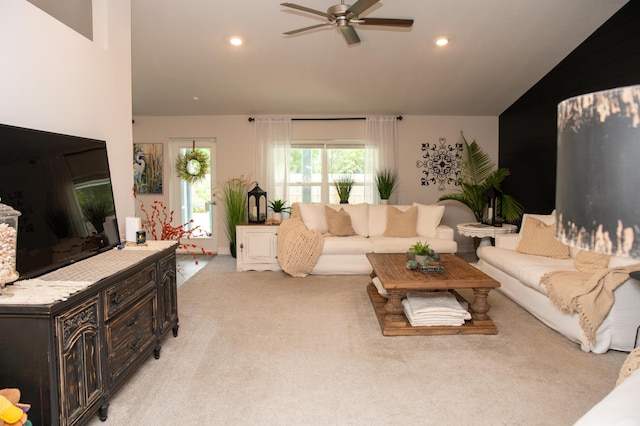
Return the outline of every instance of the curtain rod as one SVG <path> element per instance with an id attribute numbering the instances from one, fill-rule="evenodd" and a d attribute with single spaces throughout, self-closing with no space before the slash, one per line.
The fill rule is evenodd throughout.
<path id="1" fill-rule="evenodd" d="M 293 118 L 290 120 L 295 121 L 331 121 L 352 120 L 364 120 L 367 118 L 365 117 L 339 117 L 337 118 Z M 247 121 L 251 122 L 255 121 L 255 117 L 249 117 Z M 401 115 L 395 118 L 400 121 L 404 118 Z"/>

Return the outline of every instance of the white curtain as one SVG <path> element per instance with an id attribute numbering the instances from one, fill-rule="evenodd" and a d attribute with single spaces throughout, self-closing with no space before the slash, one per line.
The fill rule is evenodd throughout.
<path id="1" fill-rule="evenodd" d="M 380 198 L 375 183 L 375 177 L 378 170 L 389 168 L 398 171 L 397 152 L 397 118 L 394 116 L 373 116 L 366 118 L 365 147 L 365 200 L 369 200 L 369 202 L 379 202 Z M 394 192 L 389 201 L 392 204 L 396 204 L 398 199 L 396 192 Z"/>
<path id="2" fill-rule="evenodd" d="M 253 179 L 257 181 L 261 188 L 266 191 L 269 200 L 287 200 L 287 195 L 289 176 L 289 158 L 291 143 L 291 118 L 255 118 L 255 151 L 254 174 Z"/>

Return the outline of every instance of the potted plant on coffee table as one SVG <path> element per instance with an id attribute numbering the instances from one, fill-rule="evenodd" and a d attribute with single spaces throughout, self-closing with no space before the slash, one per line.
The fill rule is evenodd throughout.
<path id="1" fill-rule="evenodd" d="M 398 173 L 395 169 L 388 168 L 377 171 L 375 180 L 382 204 L 387 204 L 390 197 L 394 190 L 396 189 L 398 181 Z"/>
<path id="2" fill-rule="evenodd" d="M 334 184 L 338 194 L 340 200 L 340 204 L 348 204 L 349 195 L 354 184 L 354 181 L 351 175 L 344 175 L 339 177 L 334 180 Z"/>
<path id="3" fill-rule="evenodd" d="M 409 248 L 409 252 L 414 254 L 415 260 L 419 265 L 426 261 L 437 261 L 440 257 L 434 250 L 430 248 L 428 242 L 422 243 L 421 241 L 417 241 L 414 245 Z"/>

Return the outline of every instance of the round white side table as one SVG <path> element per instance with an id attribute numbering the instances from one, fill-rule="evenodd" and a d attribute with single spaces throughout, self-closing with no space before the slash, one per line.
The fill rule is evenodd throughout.
<path id="1" fill-rule="evenodd" d="M 481 239 L 479 247 L 491 245 L 491 239 L 494 238 L 498 234 L 507 234 L 517 232 L 517 226 L 510 224 L 504 224 L 500 227 L 496 227 L 476 222 L 477 223 L 463 223 L 457 225 L 458 232 L 462 235 L 466 236 L 479 238 Z"/>

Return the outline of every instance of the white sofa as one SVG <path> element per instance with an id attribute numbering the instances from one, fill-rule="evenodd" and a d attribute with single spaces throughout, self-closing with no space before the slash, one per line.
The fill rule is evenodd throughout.
<path id="1" fill-rule="evenodd" d="M 603 426 L 607 425 L 616 426 L 631 426 L 640 424 L 640 404 L 638 404 L 638 395 L 640 395 L 640 369 L 637 369 L 621 383 L 614 387 L 610 393 L 587 412 L 575 423 L 575 426 Z"/>
<path id="2" fill-rule="evenodd" d="M 372 268 L 366 257 L 366 253 L 404 253 L 418 241 L 427 242 L 432 249 L 439 253 L 455 253 L 457 249 L 453 228 L 440 224 L 445 208 L 444 206 L 419 204 L 391 206 L 365 203 L 352 204 L 294 203 L 292 213 L 298 212 L 307 229 L 320 232 L 325 236 L 321 254 L 310 274 L 370 274 Z M 330 232 L 330 223 L 327 219 L 326 207 L 348 214 L 355 235 L 339 236 Z M 396 215 L 387 215 L 388 210 L 406 213 L 413 207 L 417 214 L 412 236 L 399 237 L 394 235 L 397 230 Z M 398 214 L 397 220 L 402 222 L 402 214 Z"/>
<path id="3" fill-rule="evenodd" d="M 594 344 L 590 343 L 580 325 L 578 314 L 564 312 L 548 299 L 546 286 L 540 283 L 540 279 L 546 273 L 558 270 L 576 271 L 574 259 L 580 250 L 569 248 L 570 259 L 562 259 L 522 253 L 517 250 L 521 237 L 521 231 L 517 234 L 496 235 L 495 246 L 480 247 L 477 252 L 479 260 L 478 266 L 481 270 L 501 283 L 500 291 L 524 308 L 545 324 L 581 346 L 585 352 L 604 353 L 610 349 L 624 351 L 630 351 L 634 348 L 637 330 L 640 325 L 640 282 L 630 278 L 614 291 L 615 302 L 602 323 L 597 329 Z M 547 215 L 536 215 L 524 214 L 521 230 L 530 218 L 537 219 L 545 225 L 552 226 L 555 222 L 555 214 Z M 637 264 L 638 260 L 611 256 L 607 268 Z"/>

